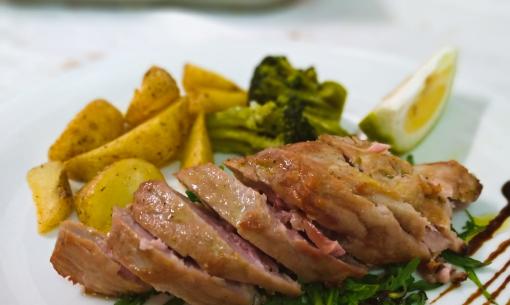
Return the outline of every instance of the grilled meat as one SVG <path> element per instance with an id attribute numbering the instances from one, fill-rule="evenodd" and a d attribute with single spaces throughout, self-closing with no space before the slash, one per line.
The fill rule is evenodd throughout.
<path id="1" fill-rule="evenodd" d="M 135 202 L 132 206 L 132 213 L 135 220 L 143 227 L 168 245 L 183 257 L 191 257 L 205 270 L 211 274 L 224 278 L 257 285 L 271 291 L 276 291 L 286 294 L 296 296 L 300 294 L 300 288 L 298 284 L 288 277 L 278 272 L 278 267 L 274 261 L 259 250 L 237 235 L 233 227 L 217 218 L 201 206 L 194 204 L 162 182 L 145 182 L 135 194 Z"/>
<path id="2" fill-rule="evenodd" d="M 144 283 L 138 278 L 114 260 L 111 256 L 106 244 L 105 236 L 99 232 L 80 223 L 71 221 L 66 221 L 61 224 L 58 238 L 52 255 L 50 260 L 54 268 L 62 277 L 67 278 L 75 284 L 78 283 L 82 285 L 87 293 L 91 293 L 109 296 L 117 296 L 125 294 L 139 293 L 151 290 L 150 286 Z"/>
<path id="3" fill-rule="evenodd" d="M 256 294 L 252 286 L 228 281 L 212 276 L 201 270 L 191 261 L 183 259 L 170 249 L 161 241 L 157 239 L 135 222 L 127 210 L 116 208 L 113 213 L 112 226 L 108 239 L 108 243 L 115 258 L 135 274 L 154 287 L 158 291 L 170 293 L 182 299 L 190 305 L 222 305 L 226 304 L 243 305 L 254 305 Z"/>
<path id="4" fill-rule="evenodd" d="M 212 164 L 209 164 L 180 171 L 176 176 L 186 187 L 194 192 L 205 203 L 236 228 L 238 233 L 253 244 L 294 272 L 305 281 L 323 281 L 337 283 L 349 276 L 359 277 L 365 273 L 366 269 L 358 264 L 345 262 L 334 257 L 334 251 L 344 252 L 338 243 L 327 238 L 309 221 L 296 213 L 285 212 L 267 204 L 265 196 L 242 184 L 235 177 L 231 176 Z M 302 227 L 316 246 L 313 245 L 299 234 L 294 228 Z"/>

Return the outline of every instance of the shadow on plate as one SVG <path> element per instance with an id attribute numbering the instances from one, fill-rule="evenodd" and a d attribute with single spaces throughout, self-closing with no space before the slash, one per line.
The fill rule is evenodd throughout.
<path id="1" fill-rule="evenodd" d="M 462 162 L 466 159 L 470 151 L 482 118 L 490 101 L 486 97 L 454 94 L 449 102 L 441 119 L 429 135 L 412 153 L 418 163 L 453 159 Z"/>

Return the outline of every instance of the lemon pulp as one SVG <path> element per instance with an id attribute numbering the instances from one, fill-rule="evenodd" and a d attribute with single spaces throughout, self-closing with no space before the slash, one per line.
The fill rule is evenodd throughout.
<path id="1" fill-rule="evenodd" d="M 424 88 L 416 98 L 408 110 L 405 118 L 404 127 L 405 131 L 411 133 L 421 129 L 424 125 L 428 123 L 441 105 L 448 93 L 450 77 L 453 68 L 452 64 L 428 76 L 425 81 Z"/>

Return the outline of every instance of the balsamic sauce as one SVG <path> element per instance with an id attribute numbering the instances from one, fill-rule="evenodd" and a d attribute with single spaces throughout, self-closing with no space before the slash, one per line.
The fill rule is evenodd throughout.
<path id="1" fill-rule="evenodd" d="M 499 278 L 499 276 L 507 270 L 510 265 L 510 260 L 499 270 L 484 284 L 483 285 L 484 289 L 487 289 L 495 280 Z M 463 305 L 467 305 L 471 303 L 476 299 L 482 294 L 482 290 L 481 289 L 477 289 L 474 293 L 470 295 L 468 299 L 463 303 Z M 493 297 L 497 297 L 494 294 Z"/>
<path id="2" fill-rule="evenodd" d="M 429 303 L 432 304 L 439 300 L 440 299 L 445 295 L 451 291 L 455 290 L 456 288 L 460 287 L 460 283 L 451 283 L 449 287 L 444 290 L 434 299 Z"/>
<path id="3" fill-rule="evenodd" d="M 510 275 L 508 275 L 500 286 L 491 294 L 494 300 L 498 297 L 500 293 L 504 290 L 509 283 L 510 281 Z M 483 305 L 487 305 L 492 304 L 490 303 L 492 302 L 488 301 L 483 304 Z"/>
<path id="4" fill-rule="evenodd" d="M 507 200 L 507 204 L 499 213 L 494 219 L 490 221 L 489 225 L 485 229 L 485 230 L 479 233 L 474 237 L 471 240 L 467 245 L 466 254 L 470 256 L 474 254 L 484 243 L 492 238 L 494 234 L 502 225 L 505 221 L 510 215 L 510 180 L 503 185 L 502 191 L 503 194 Z"/>
<path id="5" fill-rule="evenodd" d="M 487 227 L 481 232 L 474 236 L 467 245 L 465 252 L 466 255 L 470 256 L 472 255 L 483 246 L 483 244 L 492 238 L 496 232 L 510 216 L 510 181 L 507 181 L 502 188 L 502 192 L 507 201 L 506 205 L 495 218 L 491 220 Z M 510 239 L 501 243 L 496 250 L 491 253 L 485 261 L 486 262 L 492 261 L 505 251 L 510 245 Z M 504 272 L 510 267 L 510 260 L 506 262 L 503 268 L 494 274 L 492 278 L 483 285 L 484 289 L 490 285 Z M 510 276 L 507 276 L 503 283 L 492 293 L 494 300 L 506 287 L 510 281 Z M 451 291 L 460 286 L 459 284 L 451 284 L 448 288 L 441 292 L 439 296 L 432 300 L 431 304 L 435 302 Z M 470 296 L 462 305 L 469 305 L 482 294 L 482 290 L 477 288 L 477 291 Z M 491 304 L 488 300 L 484 305 Z M 510 305 L 510 300 L 509 302 L 504 305 Z"/>

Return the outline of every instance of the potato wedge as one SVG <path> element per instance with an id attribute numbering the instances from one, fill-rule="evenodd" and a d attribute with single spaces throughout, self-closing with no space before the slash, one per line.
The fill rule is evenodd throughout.
<path id="1" fill-rule="evenodd" d="M 136 126 L 157 114 L 174 102 L 179 98 L 179 89 L 176 82 L 168 72 L 163 69 L 153 65 L 145 74 L 143 78 L 141 87 L 136 90 L 130 104 L 125 117 L 130 126 Z"/>
<path id="2" fill-rule="evenodd" d="M 190 111 L 193 113 L 205 112 L 206 113 L 214 112 L 224 110 L 231 107 L 238 106 L 245 106 L 249 103 L 246 91 L 228 91 L 216 89 L 202 88 L 188 94 L 190 105 Z"/>
<path id="3" fill-rule="evenodd" d="M 103 232 L 108 232 L 111 226 L 111 220 L 112 210 L 114 206 L 124 207 L 133 202 L 133 194 L 138 188 L 141 183 L 150 180 L 164 180 L 164 177 L 157 167 L 147 161 L 140 159 L 125 159 L 115 162 L 106 168 L 85 185 L 75 196 L 75 205 L 79 219 L 82 223 L 95 228 Z"/>
<path id="4" fill-rule="evenodd" d="M 200 88 L 208 88 L 219 89 L 229 91 L 238 91 L 242 89 L 235 84 L 235 83 L 216 73 L 197 66 L 192 64 L 185 64 L 183 72 L 183 85 L 186 92 L 189 93 L 194 91 Z"/>
<path id="5" fill-rule="evenodd" d="M 124 131 L 124 120 L 123 116 L 119 110 L 105 100 L 101 99 L 97 99 L 88 104 L 70 121 L 64 131 L 57 139 L 50 148 L 48 154 L 49 159 L 53 161 L 64 161 L 98 147 L 120 136 Z"/>
<path id="6" fill-rule="evenodd" d="M 27 181 L 32 192 L 32 196 L 36 207 L 37 220 L 39 233 L 45 233 L 51 230 L 68 217 L 72 210 L 73 200 L 72 194 L 63 163 L 59 161 L 52 161 L 33 168 L 27 173 Z"/>
<path id="7" fill-rule="evenodd" d="M 189 136 L 186 143 L 181 160 L 181 168 L 186 168 L 208 163 L 209 162 L 213 162 L 213 156 L 211 144 L 208 135 L 205 120 L 205 115 L 202 111 L 196 118 L 194 122 Z"/>
<path id="8" fill-rule="evenodd" d="M 163 166 L 176 157 L 191 124 L 191 120 L 188 107 L 188 103 L 186 99 L 182 98 L 154 117 L 143 123 L 111 142 L 86 153 L 77 156 L 71 159 L 66 162 L 66 168 L 70 178 L 81 181 L 89 181 L 99 172 L 107 166 L 118 160 L 130 158 L 139 158 L 150 162 L 157 166 Z"/>

